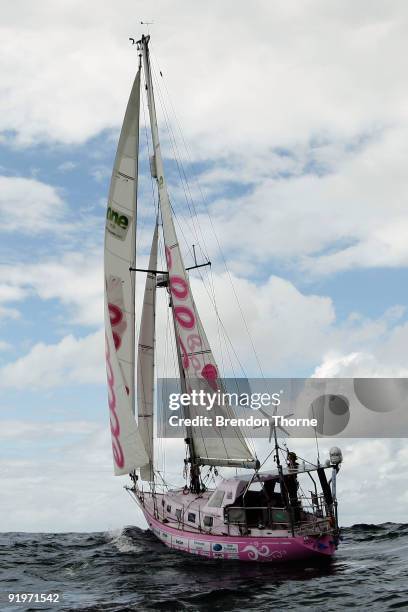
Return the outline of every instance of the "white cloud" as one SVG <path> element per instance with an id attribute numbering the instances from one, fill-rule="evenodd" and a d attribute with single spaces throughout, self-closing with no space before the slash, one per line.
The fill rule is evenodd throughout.
<path id="1" fill-rule="evenodd" d="M 325 352 L 320 364 L 316 367 L 313 375 L 317 377 L 385 377 L 396 378 L 408 376 L 408 369 L 406 365 L 406 344 L 408 340 L 408 323 L 402 323 L 388 328 L 385 317 L 382 322 L 381 329 L 377 327 L 377 333 L 373 327 L 367 337 L 361 337 L 357 331 L 355 346 L 361 349 L 347 353 L 353 343 L 338 343 L 337 348 L 332 348 Z"/>
<path id="2" fill-rule="evenodd" d="M 27 294 L 22 287 L 3 284 L 0 284 L 0 301 L 2 303 L 11 301 L 13 302 L 22 300 Z"/>
<path id="3" fill-rule="evenodd" d="M 265 373 L 270 375 L 278 369 L 282 371 L 291 363 L 292 370 L 314 361 L 325 344 L 335 325 L 335 313 L 331 299 L 327 297 L 302 294 L 291 282 L 273 275 L 264 283 L 259 285 L 239 277 L 223 275 L 213 275 L 214 290 L 219 314 L 234 348 L 249 371 L 259 375 L 259 369 L 246 328 L 246 325 Z M 219 328 L 209 297 L 200 281 L 196 281 L 193 285 L 194 294 L 211 343 L 220 356 L 220 361 L 236 363 L 227 339 Z M 234 292 L 238 295 L 240 307 L 234 297 Z"/>
<path id="4" fill-rule="evenodd" d="M 110 178 L 113 169 L 106 166 L 99 166 L 94 168 L 93 168 L 91 172 L 91 176 L 99 183 L 104 181 L 108 178 Z M 114 145 L 111 147 L 114 148 Z"/>
<path id="5" fill-rule="evenodd" d="M 60 196 L 55 188 L 51 186 L 34 179 L 0 176 L 0 213 L 2 221 L 0 228 L 0 232 L 19 232 L 27 234 L 37 234 L 44 231 L 56 230 L 56 225 L 61 219 L 65 211 L 65 206 Z"/>
<path id="6" fill-rule="evenodd" d="M 356 4 L 327 6 L 320 0 L 313 0 L 288 10 L 287 3 L 260 1 L 255 6 L 229 1 L 213 6 L 211 11 L 198 4 L 193 7 L 182 0 L 170 5 L 162 0 L 149 9 L 154 22 L 153 51 L 175 98 L 175 105 L 183 119 L 189 139 L 200 142 L 204 155 L 236 150 L 247 155 L 256 143 L 266 146 L 308 140 L 312 134 L 352 135 L 371 125 L 406 118 L 402 101 L 407 88 L 400 59 L 406 52 L 404 23 L 407 17 L 406 5 L 400 1 L 387 6 L 377 0 L 372 2 L 370 12 L 363 12 Z M 121 15 L 144 10 L 144 3 L 124 0 L 119 15 L 112 4 L 101 5 L 93 0 L 84 7 L 76 0 L 57 5 L 49 0 L 28 10 L 22 10 L 20 1 L 8 6 L 3 18 L 3 38 L 7 51 L 2 64 L 3 84 L 2 129 L 18 131 L 20 142 L 46 140 L 68 142 L 81 142 L 105 128 L 118 126 L 137 61 L 135 49 L 128 44 L 129 28 Z M 19 44 L 23 39 L 32 52 L 22 59 Z M 209 49 L 222 49 L 222 53 L 209 53 Z"/>
<path id="7" fill-rule="evenodd" d="M 84 435 L 88 436 L 100 430 L 100 425 L 89 421 L 71 421 L 49 422 L 28 421 L 16 420 L 12 421 L 8 420 L 2 420 L 2 426 L 0 432 L 0 439 L 6 440 L 19 440 L 24 439 L 25 441 L 32 440 L 36 441 L 40 438 L 48 438 L 56 436 L 73 436 Z"/>
<path id="8" fill-rule="evenodd" d="M 255 273 L 262 266 L 279 263 L 302 271 L 308 275 L 324 275 L 346 269 L 405 266 L 408 262 L 408 247 L 405 238 L 408 227 L 407 201 L 408 179 L 405 170 L 405 160 L 408 154 L 408 125 L 397 129 L 389 129 L 369 140 L 358 150 L 344 152 L 335 162 L 329 159 L 324 173 L 306 169 L 306 160 L 293 157 L 286 163 L 290 174 L 278 177 L 279 167 L 272 154 L 257 165 L 240 162 L 204 173 L 204 184 L 209 184 L 212 201 L 210 208 L 212 223 L 233 269 Z M 212 260 L 219 258 L 217 242 L 208 215 L 201 213 L 196 224 L 205 238 Z M 238 188 L 242 181 L 247 184 L 247 192 L 239 196 L 235 194 L 228 198 L 219 196 L 219 182 L 226 174 Z M 187 234 L 189 243 L 198 241 L 191 230 Z M 324 162 L 326 145 L 322 145 L 321 157 Z M 218 194 L 211 194 L 211 189 L 218 189 Z"/>
<path id="9" fill-rule="evenodd" d="M 77 167 L 77 163 L 76 163 L 71 160 L 68 160 L 62 163 L 58 166 L 58 170 L 61 172 L 69 172 L 76 168 Z"/>
<path id="10" fill-rule="evenodd" d="M 6 319 L 18 319 L 20 316 L 20 312 L 16 309 L 14 308 L 4 307 L 0 305 L 0 321 Z"/>
<path id="11" fill-rule="evenodd" d="M 0 351 L 7 351 L 11 348 L 11 344 L 7 342 L 0 340 Z M 1 316 L 1 310 L 0 312 L 0 318 Z"/>
<path id="12" fill-rule="evenodd" d="M 253 341 L 266 373 L 272 373 L 274 369 L 313 363 L 318 360 L 329 335 L 333 335 L 335 327 L 335 315 L 331 299 L 314 295 L 303 295 L 289 282 L 274 276 L 263 287 L 235 277 L 233 281 Z M 105 382 L 103 335 L 99 331 L 81 338 L 67 335 L 56 344 L 37 343 L 26 355 L 0 368 L 0 387 L 48 388 L 72 383 Z M 15 282 L 30 279 L 30 289 L 36 291 L 42 299 L 56 298 L 73 310 L 73 320 L 81 323 L 102 325 L 102 286 L 95 267 L 88 268 L 80 256 L 65 262 L 21 271 L 21 278 L 14 276 Z M 247 371 L 260 374 L 248 334 L 244 332 L 241 312 L 229 289 L 229 278 L 225 275 L 213 277 L 218 309 L 225 328 L 220 329 L 209 297 L 201 281 L 194 281 L 194 289 L 203 320 L 220 365 L 231 374 L 231 368 L 237 368 L 236 352 Z M 166 293 L 159 291 L 157 314 L 157 360 L 160 373 L 173 365 L 166 346 L 169 332 L 172 339 L 172 328 L 168 329 Z M 137 294 L 137 312 L 139 312 L 144 279 L 138 279 Z M 44 277 L 48 282 L 44 287 Z"/>
<path id="13" fill-rule="evenodd" d="M 64 316 L 61 323 L 69 325 L 73 323 L 83 325 L 100 326 L 103 321 L 103 275 L 102 270 L 103 260 L 101 244 L 100 250 L 88 249 L 65 253 L 58 258 L 51 258 L 37 263 L 24 265 L 18 264 L 0 267 L 2 277 L 7 279 L 10 285 L 5 286 L 4 291 L 31 294 L 35 293 L 43 300 L 59 299 L 60 303 L 68 308 L 69 317 Z M 0 287 L 0 302 L 1 300 L 1 285 Z"/>
<path id="14" fill-rule="evenodd" d="M 57 386 L 76 384 L 99 383 L 103 382 L 105 374 L 104 363 L 104 348 L 103 333 L 99 331 L 86 337 L 77 339 L 71 335 L 64 337 L 59 343 L 52 345 L 41 343 L 36 344 L 26 355 L 0 368 L 0 387 L 9 388 L 26 389 L 30 388 L 39 389 L 46 389 Z"/>
<path id="15" fill-rule="evenodd" d="M 242 375 L 241 363 L 246 374 L 260 375 L 258 357 L 265 375 L 292 375 L 296 371 L 309 371 L 326 356 L 314 374 L 321 376 L 352 376 L 370 369 L 375 375 L 396 376 L 405 371 L 405 347 L 408 340 L 408 324 L 400 321 L 405 311 L 399 307 L 391 309 L 375 320 L 355 315 L 338 324 L 332 300 L 328 297 L 303 293 L 287 280 L 274 276 L 262 285 L 224 274 L 212 276 L 212 281 L 222 325 L 218 322 L 210 297 L 202 283 L 198 279 L 193 280 L 193 289 L 198 307 L 211 344 L 222 372 L 231 375 Z M 36 344 L 26 355 L 0 368 L 0 384 L 4 387 L 22 387 L 48 388 L 69 383 L 105 382 L 103 337 L 101 331 L 80 338 L 68 334 L 56 344 Z M 102 323 L 102 290 L 100 280 L 93 266 L 81 268 L 83 258 L 79 258 L 77 267 L 83 271 L 78 282 L 74 266 L 56 265 L 29 275 L 32 285 L 43 299 L 56 298 L 73 310 L 73 321 L 99 327 Z M 173 337 L 172 327 L 168 325 L 168 307 L 166 293 L 159 291 L 157 310 L 157 353 L 158 375 L 171 375 L 175 363 L 167 345 L 169 335 Z M 138 279 L 136 312 L 140 312 L 143 279 Z M 45 276 L 51 281 L 45 290 L 37 283 L 36 273 L 40 280 Z M 238 295 L 240 307 L 234 297 L 234 292 Z M 66 276 L 59 274 L 65 266 Z"/>
<path id="16" fill-rule="evenodd" d="M 233 289 L 228 275 L 212 275 L 219 314 L 235 350 L 244 364 L 247 372 L 258 376 L 260 372 L 246 328 L 250 334 L 264 372 L 267 376 L 286 375 L 293 376 L 295 372 L 311 373 L 316 365 L 322 362 L 322 355 L 328 355 L 330 364 L 333 357 L 352 354 L 347 372 L 351 372 L 358 362 L 364 364 L 366 370 L 368 366 L 367 357 L 363 363 L 361 354 L 373 354 L 377 362 L 374 376 L 399 376 L 406 368 L 406 344 L 408 340 L 408 325 L 404 320 L 404 307 L 390 308 L 377 318 L 372 318 L 353 313 L 344 321 L 339 321 L 336 316 L 335 305 L 329 297 L 300 292 L 291 282 L 273 275 L 268 280 L 258 284 L 232 275 Z M 193 288 L 199 310 L 211 343 L 221 364 L 225 363 L 227 370 L 231 359 L 238 371 L 237 364 L 229 345 L 229 340 L 219 328 L 210 300 L 201 282 L 195 280 Z M 341 372 L 331 368 L 332 376 L 341 376 Z M 238 296 L 240 309 L 235 299 L 234 291 Z M 245 319 L 245 324 L 242 318 L 240 307 Z"/>
<path id="17" fill-rule="evenodd" d="M 184 126 L 187 141 L 194 142 L 195 154 L 213 163 L 202 179 L 211 196 L 226 181 L 253 186 L 253 192 L 243 197 L 215 202 L 212 209 L 217 227 L 222 231 L 224 248 L 232 255 L 234 270 L 249 271 L 249 259 L 259 265 L 277 257 L 313 273 L 324 274 L 355 267 L 403 266 L 408 260 L 405 236 L 408 224 L 405 197 L 408 188 L 405 168 L 408 128 L 405 104 L 408 88 L 400 59 L 406 52 L 405 23 L 408 17 L 407 5 L 401 2 L 386 5 L 375 0 L 368 14 L 355 5 L 328 7 L 320 0 L 312 0 L 289 10 L 284 2 L 258 1 L 256 11 L 242 2 L 215 5 L 210 13 L 198 4 L 193 8 L 182 1 L 170 6 L 162 0 L 151 9 L 154 26 L 153 49 L 171 89 L 173 101 Z M 112 6 L 91 2 L 79 10 L 78 0 L 71 0 L 63 6 L 47 1 L 34 9 L 21 11 L 19 1 L 4 10 L 3 34 L 8 52 L 2 68 L 4 94 L 0 103 L 0 129 L 17 132 L 18 142 L 78 142 L 120 125 L 136 62 L 135 49 L 128 45 L 128 29 Z M 32 51 L 28 57 L 21 57 L 20 40 L 25 40 Z M 135 4 L 125 0 L 121 10 L 135 11 Z M 108 170 L 95 168 L 95 178 L 100 181 Z M 223 48 L 223 54 L 208 55 L 208 49 Z M 206 218 L 199 221 L 210 237 Z M 182 38 L 173 37 L 178 28 L 184 32 Z M 158 84 L 165 89 L 160 76 Z"/>
<path id="18" fill-rule="evenodd" d="M 9 302 L 22 301 L 27 295 L 27 291 L 21 287 L 17 286 L 9 285 L 2 283 L 0 286 L 0 321 L 7 319 L 18 319 L 20 316 L 20 312 L 16 308 L 3 305 Z M 0 343 L 0 346 L 6 347 L 9 345 L 6 343 Z"/>
<path id="19" fill-rule="evenodd" d="M 87 427 L 80 439 L 66 445 L 64 432 L 52 424 L 46 423 L 44 428 L 49 430 L 49 437 L 46 443 L 40 438 L 35 438 L 38 451 L 27 459 L 0 460 L 0 485 L 3 492 L 1 510 L 2 530 L 8 531 L 54 532 L 59 531 L 102 531 L 121 527 L 125 524 L 143 524 L 142 515 L 123 490 L 124 479 L 115 478 L 113 474 L 108 416 L 106 411 L 106 426 Z M 17 451 L 30 434 L 25 423 L 21 421 L 21 428 L 25 435 L 15 442 Z M 76 431 L 79 424 L 70 424 L 69 429 Z M 45 493 L 48 502 L 44 505 Z M 55 443 L 50 447 L 50 439 Z"/>

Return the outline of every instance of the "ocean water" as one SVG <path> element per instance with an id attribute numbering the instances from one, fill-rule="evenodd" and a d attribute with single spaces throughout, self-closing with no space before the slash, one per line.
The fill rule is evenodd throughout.
<path id="1" fill-rule="evenodd" d="M 327 612 L 341 610 L 408 610 L 408 525 L 387 523 L 380 525 L 357 525 L 342 530 L 342 541 L 333 562 L 324 565 L 274 566 L 266 564 L 206 560 L 167 549 L 148 531 L 132 527 L 126 528 L 119 532 L 51 534 L 0 533 L 0 610 L 9 612 L 13 610 L 75 610 L 99 612 L 159 610 L 166 611 L 261 611 L 306 610 Z M 9 604 L 7 593 L 61 593 L 60 603 L 32 604 Z"/>

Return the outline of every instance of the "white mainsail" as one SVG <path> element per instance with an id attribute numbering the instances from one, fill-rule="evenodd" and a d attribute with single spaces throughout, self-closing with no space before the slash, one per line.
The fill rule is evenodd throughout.
<path id="1" fill-rule="evenodd" d="M 153 457 L 154 453 L 153 436 L 153 413 L 154 391 L 154 359 L 155 337 L 156 291 L 156 274 L 148 273 L 146 279 L 138 346 L 137 381 L 138 427 L 150 462 L 140 467 L 140 475 L 142 480 L 153 481 Z M 157 266 L 158 236 L 158 225 L 156 221 L 148 266 L 148 270 L 156 270 Z"/>
<path id="2" fill-rule="evenodd" d="M 129 269 L 135 266 L 136 205 L 138 168 L 140 95 L 140 68 L 132 88 L 120 136 L 111 180 L 106 219 L 104 261 L 105 291 L 105 328 L 107 376 L 114 469 L 115 475 L 126 474 L 145 464 L 148 459 L 134 416 L 135 386 L 134 382 L 135 360 L 135 340 L 134 273 Z"/>
<path id="3" fill-rule="evenodd" d="M 219 377 L 219 372 L 194 302 L 187 273 L 183 261 L 175 229 L 171 207 L 166 184 L 160 147 L 147 42 L 143 46 L 143 55 L 154 155 L 152 166 L 155 170 L 157 180 L 162 221 L 170 292 L 176 338 L 181 355 L 180 364 L 185 381 L 186 392 L 206 388 L 210 391 L 222 390 L 222 383 Z M 212 436 L 196 427 L 192 427 L 187 433 L 192 438 L 196 463 L 211 465 L 232 465 L 253 467 L 256 462 L 239 427 L 228 426 L 221 428 L 213 428 Z M 220 414 L 233 417 L 233 412 L 230 406 L 215 405 L 213 409 L 213 415 Z M 188 416 L 195 416 L 191 405 Z M 202 414 L 202 409 L 198 408 L 197 414 Z"/>

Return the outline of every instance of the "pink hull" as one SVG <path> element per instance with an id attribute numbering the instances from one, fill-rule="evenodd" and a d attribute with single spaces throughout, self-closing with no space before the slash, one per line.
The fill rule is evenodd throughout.
<path id="1" fill-rule="evenodd" d="M 313 558 L 328 558 L 335 553 L 336 546 L 332 535 L 314 536 L 261 537 L 243 536 L 229 536 L 198 534 L 173 528 L 159 521 L 142 508 L 146 519 L 153 533 L 165 544 L 170 548 L 210 558 L 234 559 L 244 561 L 278 562 L 297 561 Z"/>

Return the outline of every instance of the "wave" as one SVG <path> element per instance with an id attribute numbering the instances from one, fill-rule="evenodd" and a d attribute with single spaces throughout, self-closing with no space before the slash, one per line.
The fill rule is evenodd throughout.
<path id="1" fill-rule="evenodd" d="M 52 534 L 0 533 L 0 561 L 3 572 L 1 590 L 5 592 L 62 592 L 61 604 L 49 606 L 49 610 L 80 610 L 88 612 L 129 610 L 210 611 L 246 610 L 269 611 L 273 608 L 289 610 L 341 610 L 359 606 L 363 609 L 386 610 L 408 607 L 406 588 L 408 581 L 408 524 L 386 523 L 379 525 L 361 523 L 342 529 L 342 541 L 332 563 L 321 566 L 306 564 L 286 566 L 269 566 L 199 558 L 168 549 L 150 532 L 132 526 L 107 532 Z"/>

